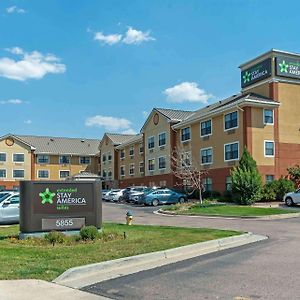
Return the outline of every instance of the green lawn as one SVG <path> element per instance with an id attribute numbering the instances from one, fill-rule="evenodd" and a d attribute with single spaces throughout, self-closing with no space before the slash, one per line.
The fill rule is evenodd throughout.
<path id="1" fill-rule="evenodd" d="M 182 215 L 194 215 L 217 216 L 240 217 L 252 217 L 273 215 L 282 214 L 294 213 L 297 211 L 287 209 L 275 208 L 266 208 L 246 206 L 230 205 L 215 205 L 200 207 L 199 204 L 190 206 L 184 205 L 182 206 L 178 205 L 171 207 L 163 207 L 163 210 L 170 210 L 174 213 Z"/>
<path id="2" fill-rule="evenodd" d="M 19 279 L 32 278 L 48 280 L 52 280 L 69 268 L 76 266 L 98 262 L 150 252 L 162 250 L 214 239 L 240 234 L 240 232 L 209 229 L 203 228 L 198 229 L 192 228 L 165 227 L 159 226 L 128 226 L 120 224 L 104 224 L 105 239 L 94 241 L 96 242 L 75 242 L 74 238 L 65 244 L 57 244 L 53 246 L 48 243 L 43 239 L 36 239 L 18 240 L 16 236 L 19 230 L 18 226 L 0 227 L 0 279 Z M 126 232 L 126 239 L 124 239 L 124 232 Z"/>

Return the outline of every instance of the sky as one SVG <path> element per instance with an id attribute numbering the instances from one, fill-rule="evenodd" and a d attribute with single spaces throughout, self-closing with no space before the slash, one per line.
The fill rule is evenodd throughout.
<path id="1" fill-rule="evenodd" d="M 106 0 L 42 0 L 0 0 L 0 107 L 1 113 L 0 136 L 8 133 L 19 134 L 95 138 L 102 138 L 104 132 L 126 133 L 133 134 L 139 132 L 151 110 L 155 107 L 188 110 L 195 110 L 240 92 L 240 78 L 239 65 L 273 48 L 293 52 L 300 52 L 298 14 L 300 1 L 258 0 L 148 0 Z"/>

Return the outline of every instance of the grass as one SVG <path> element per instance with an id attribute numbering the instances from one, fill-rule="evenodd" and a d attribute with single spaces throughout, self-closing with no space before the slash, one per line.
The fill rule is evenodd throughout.
<path id="1" fill-rule="evenodd" d="M 219 205 L 199 206 L 199 204 L 188 205 L 175 205 L 171 207 L 163 207 L 162 209 L 166 211 L 171 210 L 173 213 L 183 215 L 198 215 L 211 216 L 246 217 L 253 217 L 274 215 L 281 214 L 295 213 L 295 211 L 287 209 L 275 208 L 265 208 L 248 206 L 228 205 Z"/>
<path id="2" fill-rule="evenodd" d="M 52 280 L 69 268 L 82 265 L 110 260 L 144 253 L 168 249 L 194 243 L 236 235 L 241 232 L 209 229 L 203 228 L 186 228 L 155 226 L 142 226 L 138 225 L 128 226 L 120 224 L 104 224 L 103 231 L 108 238 L 112 232 L 115 238 L 111 240 L 109 238 L 92 242 L 75 242 L 74 237 L 69 243 L 52 245 L 46 242 L 45 239 L 34 239 L 18 240 L 16 237 L 20 228 L 17 225 L 8 227 L 0 227 L 0 279 L 26 279 L 31 278 L 47 280 Z M 126 232 L 126 239 L 124 239 L 124 232 Z"/>

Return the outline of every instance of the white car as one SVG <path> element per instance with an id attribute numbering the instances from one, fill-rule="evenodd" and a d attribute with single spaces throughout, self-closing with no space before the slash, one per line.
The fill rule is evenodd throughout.
<path id="1" fill-rule="evenodd" d="M 19 205 L 20 199 L 19 193 L 15 192 L 0 192 L 0 224 L 4 224 L 9 223 L 9 224 L 14 223 L 18 223 L 19 221 Z"/>
<path id="2" fill-rule="evenodd" d="M 300 189 L 299 189 L 294 192 L 290 192 L 286 194 L 285 193 L 284 199 L 283 199 L 287 206 L 294 206 L 292 205 L 300 203 Z"/>
<path id="3" fill-rule="evenodd" d="M 110 201 L 117 202 L 121 202 L 123 198 L 123 195 L 124 189 L 119 189 L 117 190 L 112 190 L 110 194 L 109 193 L 109 197 Z"/>

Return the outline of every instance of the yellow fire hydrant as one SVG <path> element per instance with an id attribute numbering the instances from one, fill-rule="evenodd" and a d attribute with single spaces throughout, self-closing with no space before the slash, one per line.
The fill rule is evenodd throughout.
<path id="1" fill-rule="evenodd" d="M 126 224 L 128 225 L 132 225 L 133 215 L 131 211 L 127 211 L 126 216 Z"/>

